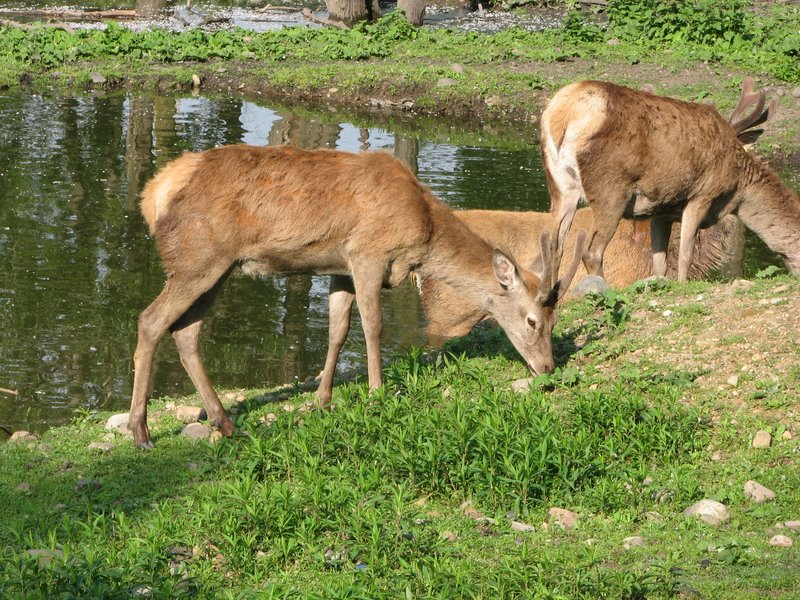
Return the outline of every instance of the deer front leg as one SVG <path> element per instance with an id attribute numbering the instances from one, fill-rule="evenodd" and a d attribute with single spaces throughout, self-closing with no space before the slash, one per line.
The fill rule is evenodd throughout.
<path id="1" fill-rule="evenodd" d="M 672 225 L 672 223 L 660 217 L 652 217 L 650 224 L 651 237 L 652 259 L 652 275 L 658 277 L 665 277 L 667 268 L 666 261 L 669 241 Z"/>
<path id="2" fill-rule="evenodd" d="M 678 281 L 687 281 L 692 262 L 697 232 L 707 212 L 707 208 L 706 204 L 702 202 L 694 201 L 683 210 L 680 231 L 680 244 L 678 268 Z"/>
<path id="3" fill-rule="evenodd" d="M 348 334 L 350 326 L 352 304 L 355 297 L 355 292 L 352 279 L 348 276 L 331 276 L 329 296 L 329 340 L 325 364 L 316 394 L 320 407 L 324 407 L 331 401 L 334 374 L 340 352 Z"/>
<path id="4" fill-rule="evenodd" d="M 380 339 L 382 332 L 382 317 L 381 294 L 385 261 L 378 260 L 371 263 L 368 259 L 360 265 L 353 264 L 353 281 L 355 288 L 355 294 L 366 342 L 369 387 L 374 390 L 382 385 L 382 375 L 380 355 Z"/>

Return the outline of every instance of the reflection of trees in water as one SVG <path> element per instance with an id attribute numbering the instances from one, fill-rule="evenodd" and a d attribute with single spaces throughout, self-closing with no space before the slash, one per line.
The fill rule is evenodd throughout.
<path id="1" fill-rule="evenodd" d="M 131 362 L 138 314 L 158 293 L 165 279 L 161 264 L 137 206 L 142 187 L 160 167 L 187 150 L 240 141 L 244 136 L 241 100 L 128 96 L 112 94 L 106 96 L 52 99 L 23 97 L 0 101 L 12 103 L 0 134 L 0 176 L 0 222 L 10 230 L 0 230 L 0 322 L 0 386 L 19 388 L 22 395 L 15 411 L 29 411 L 25 417 L 3 419 L 26 424 L 69 418 L 72 407 L 102 405 L 125 409 L 130 398 Z M 322 303 L 327 285 L 303 275 L 270 281 L 227 282 L 226 287 L 235 290 L 212 309 L 207 361 L 209 372 L 226 386 L 254 385 L 265 380 L 273 384 L 320 371 L 327 341 Z M 289 113 L 275 123 L 264 142 L 308 148 L 337 147 L 342 130 L 339 124 Z M 395 348 L 416 343 L 421 326 L 415 289 L 406 285 L 385 295 L 385 339 Z M 154 368 L 154 388 L 157 395 L 193 391 L 171 340 L 161 345 Z M 408 135 L 398 139 L 398 154 L 414 165 L 418 143 Z M 369 129 L 358 130 L 358 145 L 364 150 L 369 146 Z M 363 364 L 364 344 L 355 343 L 356 364 Z M 37 391 L 48 400 L 41 404 L 33 401 Z M 355 340 L 362 339 L 359 328 L 353 328 Z"/>

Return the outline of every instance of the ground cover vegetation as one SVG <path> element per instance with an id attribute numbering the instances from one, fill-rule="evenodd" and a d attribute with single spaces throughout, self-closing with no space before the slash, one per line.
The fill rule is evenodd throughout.
<path id="1" fill-rule="evenodd" d="M 347 381 L 337 388 L 333 412 L 303 411 L 312 394 L 299 388 L 229 393 L 240 434 L 232 439 L 193 443 L 183 437 L 173 404 L 197 403 L 197 397 L 155 401 L 151 421 L 157 446 L 153 452 L 136 451 L 129 437 L 105 431 L 107 413 L 82 412 L 71 426 L 49 430 L 38 440 L 0 446 L 0 597 L 17 598 L 151 597 L 276 598 L 661 598 L 697 596 L 711 598 L 794 597 L 799 561 L 796 549 L 769 545 L 800 516 L 800 474 L 796 467 L 800 423 L 796 385 L 800 345 L 785 332 L 800 326 L 797 279 L 768 273 L 750 283 L 644 284 L 566 304 L 555 333 L 558 371 L 535 379 L 527 391 L 512 392 L 510 382 L 527 375 L 501 330 L 484 326 L 438 353 L 413 352 L 389 362 L 384 389 L 369 395 L 364 381 Z M 715 527 L 681 513 L 703 497 L 724 502 L 733 517 Z M 772 502 L 755 503 L 742 490 L 753 479 L 776 492 Z M 562 529 L 547 514 L 553 506 L 576 512 L 578 524 Z M 734 307 L 749 314 L 750 328 L 720 318 Z M 772 433 L 772 446 L 755 450 L 750 442 L 758 429 Z M 111 441 L 110 449 L 86 450 L 92 442 Z"/>

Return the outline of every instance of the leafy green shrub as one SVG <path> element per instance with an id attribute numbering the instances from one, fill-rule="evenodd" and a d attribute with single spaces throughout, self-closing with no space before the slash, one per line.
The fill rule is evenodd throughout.
<path id="1" fill-rule="evenodd" d="M 675 44 L 688 43 L 706 44 L 725 43 L 731 45 L 740 44 L 749 37 L 753 22 L 752 16 L 747 12 L 748 2 L 740 0 L 610 0 L 608 7 L 609 28 L 613 34 L 622 39 L 655 43 L 668 42 Z"/>

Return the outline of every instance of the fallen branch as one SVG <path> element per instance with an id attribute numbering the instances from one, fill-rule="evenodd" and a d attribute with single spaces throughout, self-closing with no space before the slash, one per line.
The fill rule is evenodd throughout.
<path id="1" fill-rule="evenodd" d="M 92 11 L 52 10 L 26 10 L 0 9 L 0 14 L 27 17 L 31 17 L 54 18 L 72 20 L 96 20 L 115 19 L 120 20 L 141 18 L 135 10 L 114 10 Z"/>
<path id="2" fill-rule="evenodd" d="M 300 12 L 300 7 L 283 6 L 266 4 L 265 6 L 255 9 L 256 12 L 264 12 L 272 10 L 277 11 Z"/>
<path id="3" fill-rule="evenodd" d="M 302 15 L 308 20 L 321 24 L 334 27 L 345 30 L 351 29 L 346 25 L 340 21 L 325 19 L 314 16 L 312 12 L 307 8 L 302 8 Z"/>
<path id="4" fill-rule="evenodd" d="M 0 387 L 0 393 L 4 393 L 4 394 L 17 396 L 19 391 L 6 388 Z"/>
<path id="5" fill-rule="evenodd" d="M 9 436 L 13 435 L 13 431 L 10 427 L 0 424 L 0 430 L 2 430 L 8 434 Z"/>
<path id="6" fill-rule="evenodd" d="M 75 30 L 68 23 L 44 23 L 28 24 L 6 19 L 0 19 L 0 26 L 6 26 L 19 28 L 28 31 L 43 28 L 41 27 L 60 29 L 68 33 L 74 33 Z"/>

